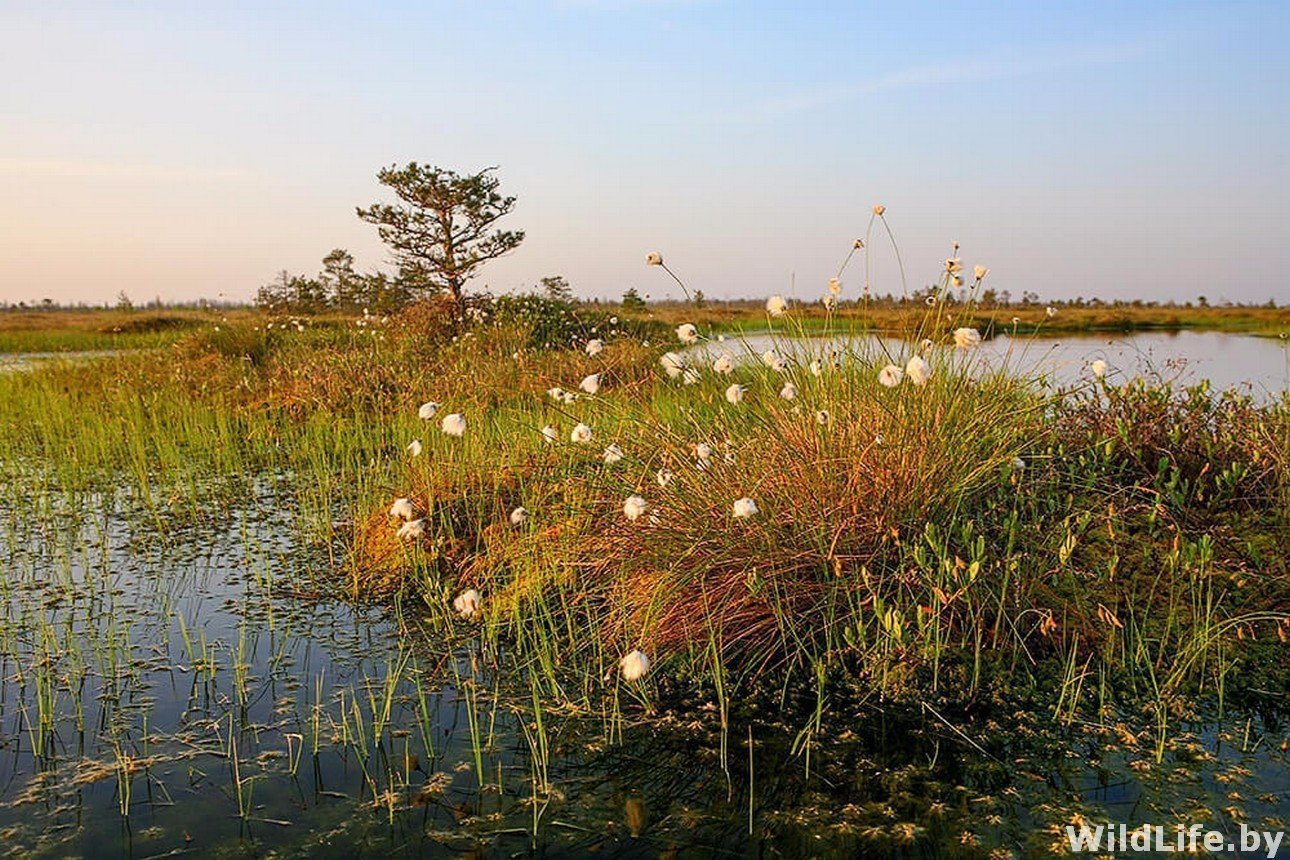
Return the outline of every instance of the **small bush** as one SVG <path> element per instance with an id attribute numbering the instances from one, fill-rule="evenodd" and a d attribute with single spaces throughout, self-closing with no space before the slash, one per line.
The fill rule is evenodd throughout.
<path id="1" fill-rule="evenodd" d="M 271 353 L 278 335 L 262 327 L 242 324 L 226 325 L 207 327 L 192 333 L 175 345 L 181 352 L 191 356 L 214 355 L 246 362 L 256 366 L 262 365 Z"/>
<path id="2" fill-rule="evenodd" d="M 112 334 L 143 334 L 197 327 L 203 324 L 203 320 L 192 317 L 162 314 L 146 314 L 134 316 L 127 316 L 103 325 L 98 328 L 99 333 Z"/>

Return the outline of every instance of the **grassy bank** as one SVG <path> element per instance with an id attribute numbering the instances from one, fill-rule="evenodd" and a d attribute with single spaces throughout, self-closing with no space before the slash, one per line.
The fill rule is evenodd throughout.
<path id="1" fill-rule="evenodd" d="M 1042 334 L 1050 336 L 1085 333 L 1186 330 L 1235 332 L 1279 338 L 1290 333 L 1290 309 L 1248 306 L 1226 307 L 1134 306 L 1021 305 L 993 306 L 971 303 L 961 307 L 955 318 L 959 325 L 971 325 L 986 334 Z M 806 301 L 794 307 L 796 323 L 810 333 L 871 331 L 898 334 L 917 328 L 927 311 L 923 303 L 843 302 L 830 312 L 819 302 Z M 640 316 L 673 325 L 688 321 L 730 332 L 763 330 L 768 323 L 763 302 L 738 301 L 734 302 L 706 302 L 702 308 L 679 302 L 654 303 Z"/>
<path id="2" fill-rule="evenodd" d="M 7 311 L 0 314 L 0 353 L 65 352 L 158 347 L 171 344 L 195 328 L 218 324 L 221 317 L 217 314 L 193 311 L 176 311 L 131 313 L 114 311 Z"/>
<path id="3" fill-rule="evenodd" d="M 273 315 L 248 307 L 218 310 L 179 308 L 143 311 L 97 310 L 64 310 L 44 311 L 11 309 L 0 312 L 0 353 L 69 352 L 157 348 L 173 345 L 197 330 L 217 331 L 223 328 L 262 330 L 268 326 L 294 327 L 303 320 L 315 327 L 343 327 L 353 321 L 352 315 L 331 314 L 295 317 Z"/>
<path id="4" fill-rule="evenodd" d="M 711 705 L 719 721 L 751 700 L 788 700 L 804 746 L 836 727 L 834 702 L 880 711 L 932 695 L 959 708 L 958 724 L 989 689 L 1032 698 L 1060 721 L 1144 720 L 1161 751 L 1169 730 L 1197 707 L 1285 688 L 1290 575 L 1286 568 L 1288 406 L 1121 383 L 1089 372 L 1085 386 L 1057 397 L 1030 386 L 1024 368 L 984 369 L 946 333 L 979 313 L 938 307 L 919 316 L 900 355 L 878 354 L 867 340 L 816 354 L 800 352 L 798 336 L 817 324 L 794 311 L 773 321 L 776 355 L 747 357 L 737 338 L 724 341 L 732 362 L 690 367 L 673 333 L 606 312 L 536 303 L 499 306 L 461 329 L 430 307 L 391 319 L 266 328 L 251 320 L 192 329 L 156 353 L 63 364 L 0 379 L 10 511 L 35 503 L 76 512 L 94 492 L 122 495 L 147 510 L 158 529 L 220 516 L 262 479 L 281 481 L 296 539 L 330 550 L 333 565 L 307 583 L 362 599 L 414 598 L 425 606 L 432 628 L 508 656 L 505 671 L 538 702 L 583 713 L 647 711 L 677 698 Z M 440 429 L 452 412 L 466 419 L 461 436 Z M 878 373 L 891 362 L 904 376 L 888 388 Z M 398 498 L 408 499 L 409 516 L 388 513 Z M 417 416 L 428 400 L 440 403 L 429 421 Z"/>
<path id="5" fill-rule="evenodd" d="M 0 311 L 0 353 L 63 352 L 170 346 L 197 329 L 221 327 L 262 328 L 269 325 L 293 326 L 301 320 L 314 327 L 346 328 L 358 314 L 334 312 L 318 315 L 285 316 L 248 308 L 216 311 L 185 309 L 128 312 L 112 310 L 54 311 Z M 1290 332 L 1290 308 L 1253 307 L 1082 306 L 1058 305 L 1051 316 L 1044 305 L 990 307 L 969 303 L 955 313 L 956 324 L 971 325 L 987 335 L 1069 334 L 1169 330 L 1225 331 L 1280 338 Z M 680 302 L 658 302 L 641 309 L 625 309 L 613 303 L 588 302 L 576 305 L 576 312 L 589 318 L 613 315 L 645 325 L 656 324 L 670 328 L 684 322 L 731 334 L 766 330 L 767 319 L 763 303 L 751 301 L 708 302 L 699 307 Z M 818 303 L 805 302 L 794 306 L 795 332 L 815 335 L 877 332 L 898 335 L 918 329 L 927 309 L 922 303 L 842 302 L 831 312 Z"/>

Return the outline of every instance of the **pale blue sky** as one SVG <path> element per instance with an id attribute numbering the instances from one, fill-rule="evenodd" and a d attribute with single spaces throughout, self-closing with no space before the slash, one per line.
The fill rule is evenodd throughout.
<path id="1" fill-rule="evenodd" d="M 522 250 L 490 267 L 478 283 L 501 293 L 561 272 L 582 295 L 618 296 L 630 285 L 660 297 L 668 292 L 660 272 L 643 265 L 645 252 L 658 249 L 691 284 L 711 296 L 762 296 L 795 285 L 800 298 L 816 298 L 877 202 L 884 203 L 915 284 L 933 279 L 952 239 L 962 241 L 964 261 L 989 265 L 995 287 L 1044 295 L 1286 301 L 1290 268 L 1286 97 L 1290 3 L 772 3 L 711 0 L 552 0 L 548 2 L 100 3 L 0 3 L 0 299 L 110 300 L 123 288 L 135 298 L 249 297 L 280 268 L 313 272 L 331 247 L 349 247 L 364 268 L 383 263 L 382 247 L 353 209 L 382 196 L 373 175 L 381 165 L 415 159 L 463 170 L 499 164 L 505 190 L 521 198 L 508 224 L 529 231 Z M 878 290 L 900 289 L 888 250 L 874 249 Z"/>

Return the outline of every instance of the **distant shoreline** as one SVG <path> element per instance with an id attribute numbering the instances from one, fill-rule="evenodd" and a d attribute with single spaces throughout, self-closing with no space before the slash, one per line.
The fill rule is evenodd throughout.
<path id="1" fill-rule="evenodd" d="M 1290 331 L 1290 307 L 1249 306 L 1213 307 L 1106 305 L 1055 305 L 1051 317 L 1043 304 L 986 307 L 949 304 L 944 313 L 958 324 L 976 327 L 987 337 L 1009 334 L 1030 335 L 1088 335 L 1150 331 L 1220 331 L 1266 337 L 1285 337 Z M 164 307 L 132 310 L 61 308 L 7 308 L 0 312 L 0 353 L 60 352 L 166 346 L 194 329 L 225 324 L 261 324 L 288 317 L 248 306 L 212 309 Z M 885 301 L 864 307 L 848 302 L 830 314 L 818 303 L 792 305 L 786 322 L 777 321 L 776 328 L 782 334 L 824 335 L 872 332 L 896 335 L 910 333 L 927 309 L 920 302 L 893 303 Z M 753 333 L 767 327 L 769 320 L 760 301 L 708 302 L 701 307 L 677 302 L 654 303 L 629 310 L 610 302 L 576 302 L 573 311 L 615 312 L 620 317 L 673 327 L 686 321 L 718 333 Z M 361 312 L 330 310 L 320 314 L 298 314 L 319 324 L 345 325 Z"/>

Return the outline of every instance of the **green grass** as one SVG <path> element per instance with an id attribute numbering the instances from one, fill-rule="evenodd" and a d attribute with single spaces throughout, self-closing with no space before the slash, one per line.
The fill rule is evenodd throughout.
<path id="1" fill-rule="evenodd" d="M 189 331 L 203 325 L 218 324 L 220 317 L 212 313 L 185 311 L 149 313 L 125 313 L 114 311 L 69 311 L 63 312 L 9 311 L 0 314 L 0 353 L 67 352 L 154 348 L 173 343 Z"/>
<path id="2" fill-rule="evenodd" d="M 175 331 L 119 334 L 91 331 L 66 330 L 40 330 L 36 331 L 0 331 L 0 353 L 45 353 L 143 349 L 160 347 L 173 343 L 181 334 Z"/>
<path id="3" fill-rule="evenodd" d="M 329 551 L 334 566 L 307 584 L 366 597 L 415 596 L 443 632 L 507 646 L 510 672 L 542 702 L 587 711 L 608 697 L 614 714 L 655 706 L 658 678 L 730 704 L 802 689 L 813 704 L 801 717 L 806 749 L 831 721 L 829 700 L 851 687 L 890 701 L 950 690 L 967 700 L 991 686 L 1036 691 L 1063 722 L 1095 718 L 1106 708 L 1149 715 L 1163 735 L 1189 695 L 1231 696 L 1232 679 L 1263 670 L 1238 643 L 1275 640 L 1286 632 L 1287 570 L 1274 536 L 1286 528 L 1287 407 L 1093 381 L 1067 400 L 1039 394 L 1020 368 L 978 373 L 972 352 L 939 346 L 925 352 L 935 372 L 929 385 L 880 386 L 876 372 L 888 359 L 865 340 L 827 354 L 796 354 L 812 319 L 775 321 L 784 369 L 753 361 L 723 378 L 706 367 L 695 386 L 667 376 L 653 347 L 611 325 L 543 318 L 540 311 L 453 336 L 414 315 L 381 323 L 265 330 L 245 322 L 191 331 L 162 353 L 61 364 L 0 378 L 0 411 L 7 425 L 1 452 L 13 510 L 32 504 L 83 509 L 96 494 L 126 498 L 162 532 L 233 510 L 260 479 L 288 486 L 294 540 Z M 411 496 L 426 514 L 427 539 L 401 542 L 385 512 L 395 496 Z M 449 437 L 415 415 L 425 399 L 468 416 L 465 437 Z M 920 317 L 906 344 L 977 318 L 974 312 L 939 308 Z M 646 651 L 654 667 L 643 683 L 621 680 L 616 662 L 634 647 Z M 483 593 L 482 621 L 454 619 L 450 601 L 467 586 Z M 602 373 L 602 392 L 556 404 L 545 389 L 573 389 L 592 372 Z M 593 327 L 609 344 L 599 357 L 543 344 L 587 337 Z M 623 499 L 641 494 L 659 519 L 626 520 Z M 756 499 L 758 517 L 736 521 L 730 505 L 743 495 Z M 743 403 L 728 404 L 724 391 L 734 380 L 749 387 Z M 592 445 L 569 441 L 579 421 L 594 428 Z M 694 445 L 712 445 L 712 461 L 700 470 Z M 600 455 L 612 441 L 626 456 L 612 465 Z M 522 504 L 530 519 L 517 529 L 508 514 Z M 786 380 L 798 387 L 792 402 L 777 396 Z M 415 438 L 426 448 L 414 459 L 404 449 Z M 554 445 L 539 432 L 548 423 L 558 430 Z"/>

